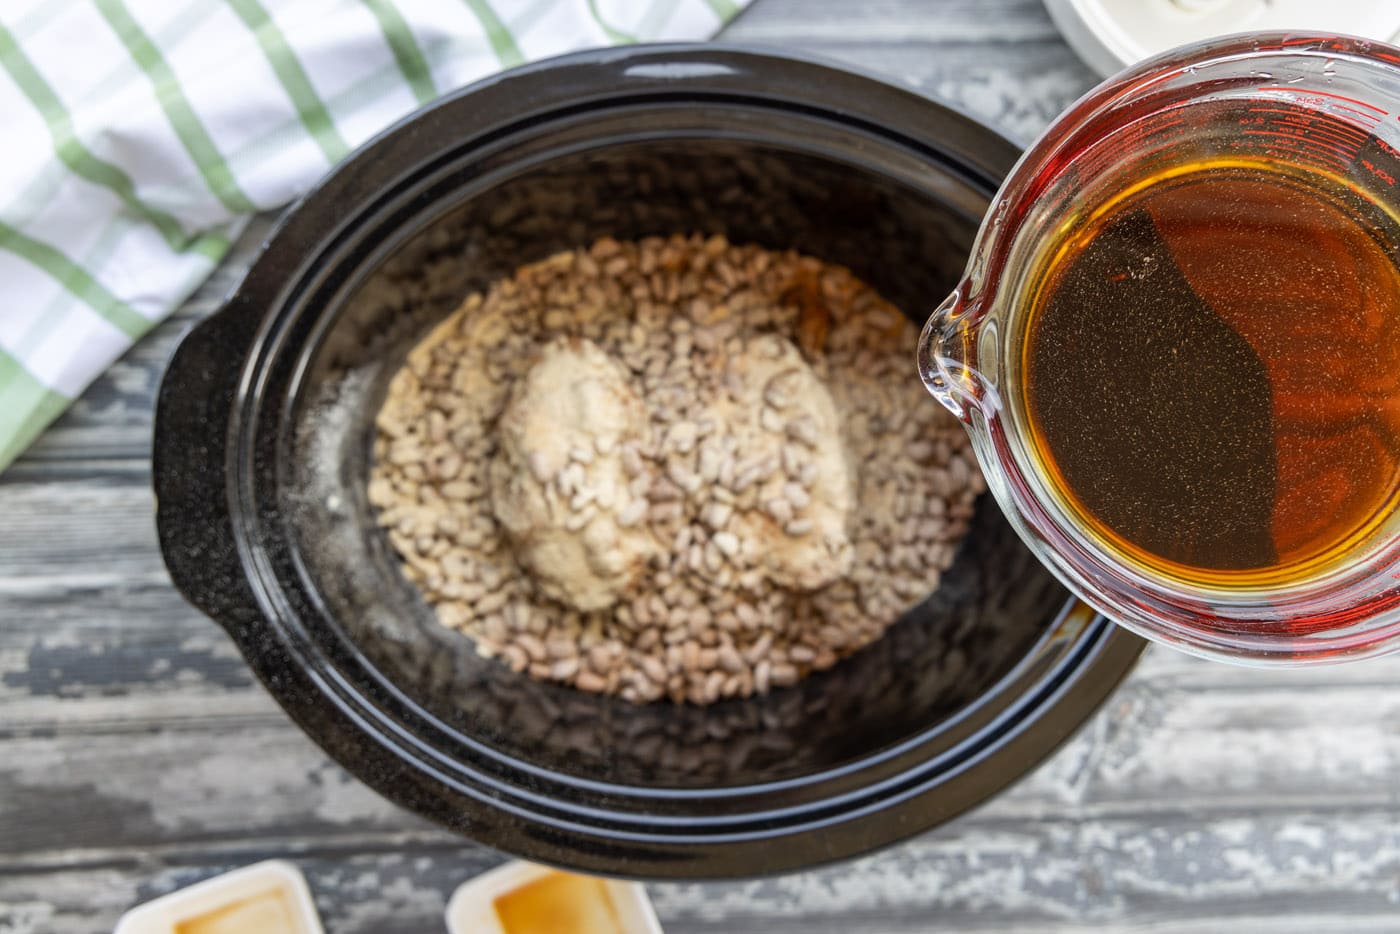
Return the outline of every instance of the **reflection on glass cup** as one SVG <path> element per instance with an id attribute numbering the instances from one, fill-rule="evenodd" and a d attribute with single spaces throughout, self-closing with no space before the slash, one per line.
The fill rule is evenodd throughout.
<path id="1" fill-rule="evenodd" d="M 1400 226 L 1400 50 L 1358 39 L 1275 34 L 1231 37 L 1166 53 L 1107 81 L 1070 108 L 1024 155 L 993 202 L 960 285 L 932 316 L 921 340 L 918 368 L 931 392 L 966 423 L 991 490 L 1031 550 L 1083 599 L 1135 632 L 1201 656 L 1252 664 L 1296 664 L 1353 659 L 1400 648 Z"/>

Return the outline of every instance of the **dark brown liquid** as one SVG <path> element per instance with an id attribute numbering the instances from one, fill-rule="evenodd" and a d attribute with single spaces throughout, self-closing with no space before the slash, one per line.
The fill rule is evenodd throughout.
<path id="1" fill-rule="evenodd" d="M 1316 567 L 1363 537 L 1394 505 L 1400 461 L 1400 229 L 1389 215 L 1338 178 L 1312 170 L 1285 170 L 1268 162 L 1221 158 L 1176 167 L 1116 197 L 1048 255 L 1030 306 L 1023 353 L 1023 401 L 1047 476 L 1096 537 L 1152 566 L 1192 578 L 1246 572 L 1289 576 L 1288 568 Z"/>

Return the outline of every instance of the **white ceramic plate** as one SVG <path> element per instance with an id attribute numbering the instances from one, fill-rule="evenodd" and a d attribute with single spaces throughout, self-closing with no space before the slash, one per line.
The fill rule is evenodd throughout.
<path id="1" fill-rule="evenodd" d="M 1153 55 L 1184 44 L 1238 32 L 1282 30 L 1328 34 L 1342 33 L 1393 43 L 1400 34 L 1400 4 L 1391 0 L 1044 0 L 1057 27 L 1080 56 L 1104 77 Z"/>

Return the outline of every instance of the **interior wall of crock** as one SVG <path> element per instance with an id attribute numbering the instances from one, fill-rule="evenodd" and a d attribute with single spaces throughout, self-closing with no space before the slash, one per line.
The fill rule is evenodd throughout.
<path id="1" fill-rule="evenodd" d="M 282 495 L 304 574 L 324 608 L 325 635 L 350 641 L 381 676 L 454 731 L 539 766 L 584 778 L 632 785 L 706 787 L 778 780 L 851 761 L 901 741 L 962 711 L 1028 654 L 1063 601 L 1062 590 L 1022 548 L 988 497 L 982 498 L 972 533 L 941 588 L 874 644 L 830 670 L 763 698 L 722 702 L 705 709 L 661 703 L 643 707 L 532 680 L 476 655 L 468 638 L 443 627 L 399 569 L 386 537 L 375 527 L 365 491 L 375 414 L 390 377 L 414 342 L 464 298 L 520 265 L 607 234 L 619 238 L 696 231 L 776 248 L 792 248 L 852 267 L 919 323 L 960 275 L 979 219 L 947 207 L 937 198 L 846 163 L 735 141 L 686 141 L 606 148 L 559 159 L 498 185 L 435 223 L 375 270 L 341 309 L 321 346 L 312 349 L 296 414 L 296 483 Z M 1009 588 L 998 583 L 1010 575 L 1021 583 Z"/>

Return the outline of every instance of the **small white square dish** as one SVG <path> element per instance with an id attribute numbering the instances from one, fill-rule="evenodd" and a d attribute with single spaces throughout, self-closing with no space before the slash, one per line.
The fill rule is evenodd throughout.
<path id="1" fill-rule="evenodd" d="M 114 934 L 283 934 L 324 934 L 310 891 L 301 872 L 292 863 L 272 859 L 211 878 L 161 897 L 128 911 L 118 922 Z"/>
<path id="2" fill-rule="evenodd" d="M 472 879 L 458 887 L 449 902 L 446 917 L 449 934 L 662 934 L 662 929 L 642 884 L 575 874 L 523 861 L 513 861 Z"/>

